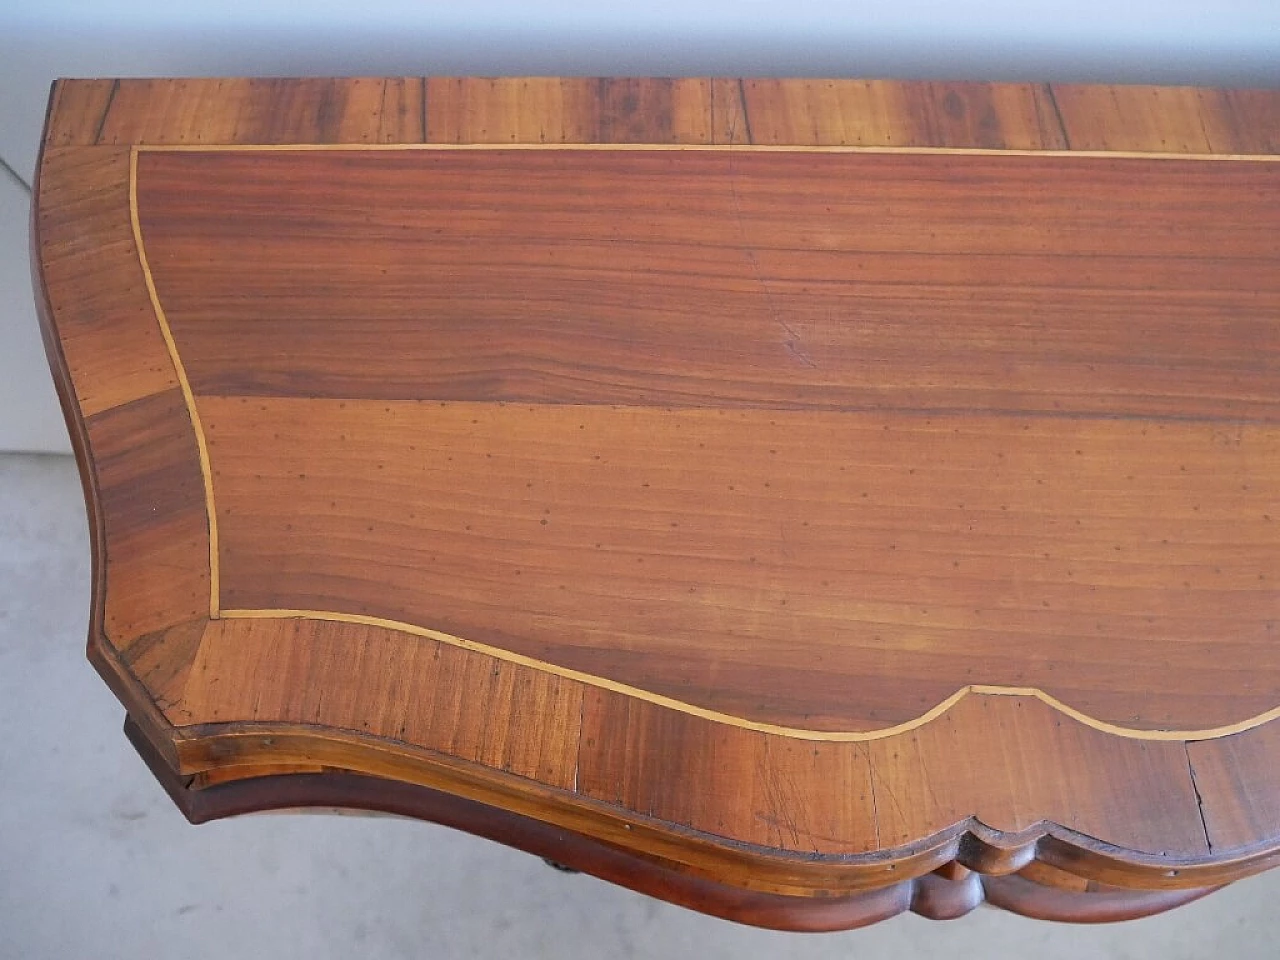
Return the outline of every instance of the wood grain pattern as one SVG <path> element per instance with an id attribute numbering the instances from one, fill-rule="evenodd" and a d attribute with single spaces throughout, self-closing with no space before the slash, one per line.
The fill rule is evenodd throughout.
<path id="1" fill-rule="evenodd" d="M 618 884 L 726 919 L 784 930 L 823 931 L 863 927 L 909 910 L 932 919 L 953 919 L 968 913 L 985 900 L 1026 916 L 1075 922 L 1101 922 L 1155 914 L 1202 897 L 1217 888 L 1151 891 L 1106 890 L 1067 894 L 1020 877 L 980 877 L 963 870 L 938 871 L 862 893 L 817 899 L 751 891 L 721 885 L 649 857 L 637 857 L 630 849 L 592 839 L 504 809 L 486 806 L 454 794 L 392 780 L 382 780 L 338 770 L 302 770 L 291 774 L 272 769 L 249 779 L 218 780 L 199 790 L 178 777 L 131 721 L 124 730 L 184 814 L 194 823 L 263 810 L 306 807 L 368 809 L 443 823 L 575 867 Z"/>
<path id="2" fill-rule="evenodd" d="M 57 88 L 55 106 L 45 141 L 47 146 L 126 145 L 141 143 L 392 143 L 423 140 L 423 80 L 416 78 L 342 80 L 326 78 L 286 79 L 246 78 L 219 78 L 215 79 L 91 81 Z"/>
<path id="3" fill-rule="evenodd" d="M 582 710 L 582 685 L 411 636 L 342 623 L 320 624 L 295 620 L 236 621 L 221 620 L 208 623 L 180 699 L 169 708 L 175 723 L 288 722 L 351 730 L 398 741 L 564 789 L 573 788 L 578 751 L 578 724 Z M 351 651 L 361 651 L 353 663 Z"/>
<path id="4" fill-rule="evenodd" d="M 178 380 L 147 297 L 145 280 L 129 220 L 121 222 L 120 213 L 129 203 L 129 151 L 117 148 L 84 154 L 74 149 L 48 148 L 43 153 L 40 203 L 36 213 L 42 244 L 42 267 L 50 295 L 50 308 L 67 366 L 74 383 L 79 410 L 87 417 L 112 408 L 178 387 Z"/>
<path id="5" fill-rule="evenodd" d="M 208 610 L 209 561 L 200 562 L 201 549 L 207 551 L 208 519 L 201 472 L 183 397 L 178 390 L 170 390 L 92 416 L 88 422 L 98 476 L 98 496 L 105 522 L 106 549 L 110 558 L 104 627 L 108 638 L 118 650 L 126 651 L 136 639 L 169 626 L 196 618 Z"/>
<path id="6" fill-rule="evenodd" d="M 1273 759 L 1280 746 L 1280 728 L 1275 724 L 1268 725 L 1217 741 L 1199 741 L 1188 744 L 1187 749 L 1193 775 L 1202 798 L 1206 832 L 1211 846 L 1219 851 L 1255 847 L 1258 836 L 1266 833 L 1280 817 L 1280 768 Z"/>
<path id="7" fill-rule="evenodd" d="M 698 144 L 713 143 L 710 79 L 612 78 L 428 78 L 429 119 L 427 143 L 642 143 Z"/>
<path id="8" fill-rule="evenodd" d="M 579 786 L 586 795 L 705 832 L 798 852 L 847 854 L 903 847 L 922 837 L 937 836 L 970 816 L 1003 835 L 1026 833 L 1047 819 L 1085 836 L 1106 833 L 1112 842 L 1127 849 L 1156 850 L 1171 858 L 1192 859 L 1209 853 L 1180 743 L 1109 742 L 1106 735 L 1060 717 L 1044 704 L 1021 699 L 977 696 L 964 700 L 934 722 L 896 737 L 868 743 L 804 743 L 724 726 L 696 735 L 700 720 L 614 693 L 589 692 L 583 733 L 587 744 L 618 744 L 614 751 L 585 751 Z M 1016 799 L 1007 794 L 1007 785 L 1045 749 L 1052 750 L 1059 763 L 1058 776 L 1024 784 Z M 1148 818 L 1130 823 L 1122 837 L 1115 826 L 1144 783 L 1163 783 L 1164 792 L 1142 795 Z M 696 746 L 676 754 L 664 754 L 659 745 L 675 742 Z M 843 784 L 843 791 L 806 791 L 805 784 Z M 977 746 L 966 742 L 978 728 L 990 737 Z M 947 762 L 958 754 L 968 757 L 962 768 Z"/>
<path id="9" fill-rule="evenodd" d="M 1280 672 L 1274 639 L 1276 526 L 1262 517 L 1280 498 L 1280 480 L 1268 471 L 1280 457 L 1280 436 L 1253 428 L 1224 448 L 1210 425 L 811 413 L 463 403 L 395 403 L 202 397 L 221 539 L 221 604 L 225 609 L 327 610 L 419 625 L 745 719 L 822 731 L 870 731 L 915 720 L 969 683 L 1038 688 L 1097 720 L 1132 729 L 1206 730 L 1271 711 Z"/>
<path id="10" fill-rule="evenodd" d="M 1176 859 L 1204 857 L 1208 851 L 1182 744 L 1115 738 L 1064 718 L 1044 704 L 1024 698 L 968 697 L 934 722 L 897 737 L 867 744 L 874 777 L 881 844 L 890 848 L 910 843 L 912 838 L 935 833 L 969 815 L 1004 837 L 1035 829 L 1046 820 L 1083 836 L 1105 836 L 1114 845 Z M 1038 777 L 1031 774 L 1042 751 L 1056 758 L 1054 777 Z M 1123 815 L 1140 795 L 1143 817 L 1130 819 Z M 1143 788 L 1141 784 L 1162 784 L 1159 792 Z"/>
<path id="11" fill-rule="evenodd" d="M 129 201 L 129 151 L 111 147 L 86 156 L 70 148 L 45 148 L 33 218 L 38 282 L 48 295 L 40 298 L 51 362 L 77 442 L 92 446 L 92 462 L 84 452 L 95 556 L 95 596 L 91 646 L 103 639 L 117 652 L 127 651 L 135 641 L 208 611 L 209 564 L 193 561 L 193 551 L 207 550 L 207 499 L 201 485 L 190 482 L 199 475 L 195 435 L 171 360 L 146 293 L 146 282 L 130 226 L 119 217 Z M 116 558 L 110 569 L 111 590 L 106 590 L 106 552 Z"/>
<path id="12" fill-rule="evenodd" d="M 854 145 L 865 146 L 977 148 L 1041 150 L 1067 147 L 1047 86 L 976 83 L 920 83 L 873 81 L 750 79 L 738 84 L 742 111 L 730 128 L 745 139 L 734 136 L 729 142 L 818 146 Z"/>
<path id="13" fill-rule="evenodd" d="M 694 153 L 424 152 L 338 154 L 276 153 L 144 153 L 139 159 L 139 218 L 145 242 L 164 252 L 152 269 L 195 393 L 350 397 L 929 410 L 964 409 L 1273 420 L 1280 341 L 1269 319 L 1280 302 L 1273 238 L 1280 232 L 1279 164 L 1017 158 Z M 363 350 L 372 323 L 387 349 Z M 279 312 L 277 323 L 259 322 L 264 300 Z M 1184 192 L 1203 194 L 1204 206 L 1187 207 Z M 336 367 L 334 355 L 361 358 Z"/>
<path id="14" fill-rule="evenodd" d="M 719 916 L 791 929 L 854 927 L 908 909 L 941 919 L 988 901 L 1031 916 L 1101 921 L 1163 910 L 1280 860 L 1276 724 L 1276 548 L 1277 192 L 1280 95 L 1257 91 L 791 80 L 405 79 L 66 81 L 53 89 L 32 238 L 46 340 L 86 480 L 97 564 L 90 655 L 130 712 L 129 735 L 192 819 L 280 806 L 340 804 L 439 819 Z M 839 153 L 863 148 L 1005 151 L 1001 154 Z M 338 151 L 208 149 L 338 144 Z M 137 234 L 130 224 L 130 160 L 136 161 Z"/>
<path id="15" fill-rule="evenodd" d="M 1088 87 L 1067 85 L 1052 88 L 1068 144 L 1075 150 L 1155 150 L 1177 153 L 1270 154 L 1280 151 L 1280 137 L 1275 120 L 1275 95 L 1271 92 L 1137 86 Z"/>
<path id="16" fill-rule="evenodd" d="M 583 720 L 584 760 L 579 772 L 579 791 L 586 796 L 716 836 L 732 837 L 764 847 L 816 853 L 864 853 L 878 848 L 871 796 L 871 773 L 862 744 L 803 743 L 723 724 L 708 726 L 707 721 L 612 692 L 591 690 L 586 695 Z M 820 797 L 802 795 L 805 784 L 824 781 L 842 786 Z M 664 749 L 669 742 L 688 745 L 679 752 Z"/>

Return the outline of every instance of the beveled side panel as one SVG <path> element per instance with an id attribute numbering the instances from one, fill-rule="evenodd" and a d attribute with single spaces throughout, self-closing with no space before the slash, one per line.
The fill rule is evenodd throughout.
<path id="1" fill-rule="evenodd" d="M 1216 426 L 1187 423 L 830 413 L 201 397 L 221 540 L 221 601 L 224 608 L 313 610 L 407 622 L 750 720 L 828 731 L 873 730 L 915 720 L 970 683 L 1038 687 L 1092 717 L 1128 728 L 1200 730 L 1243 721 L 1277 707 L 1275 556 L 1280 525 L 1264 516 L 1280 498 L 1280 433 L 1265 427 L 1245 428 L 1224 446 Z"/>

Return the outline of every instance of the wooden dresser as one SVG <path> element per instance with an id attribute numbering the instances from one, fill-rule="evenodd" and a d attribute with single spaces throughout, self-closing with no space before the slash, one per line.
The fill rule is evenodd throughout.
<path id="1" fill-rule="evenodd" d="M 1280 92 L 862 81 L 398 78 L 393 80 L 65 80 L 53 88 L 33 213 L 33 260 L 47 346 L 81 468 L 92 524 L 95 575 L 89 657 L 127 709 L 127 735 L 191 821 L 271 808 L 348 806 L 440 821 L 704 912 L 763 926 L 809 930 L 855 927 L 905 910 L 948 919 L 986 901 L 1029 916 L 1090 922 L 1156 913 L 1269 867 L 1280 850 Z"/>

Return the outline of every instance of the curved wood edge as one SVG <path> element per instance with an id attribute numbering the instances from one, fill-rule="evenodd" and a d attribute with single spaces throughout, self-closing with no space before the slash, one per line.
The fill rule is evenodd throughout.
<path id="1" fill-rule="evenodd" d="M 118 662 L 107 653 L 103 626 L 106 594 L 105 530 L 98 489 L 98 480 L 88 436 L 87 425 L 78 400 L 75 386 L 55 324 L 45 276 L 40 215 L 40 201 L 43 179 L 45 142 L 42 138 L 33 181 L 29 225 L 30 270 L 34 298 L 43 344 L 80 477 L 89 528 L 91 556 L 91 597 L 86 654 L 114 694 L 124 702 L 145 707 L 149 698 L 137 696 L 140 685 L 118 667 Z M 49 129 L 58 97 L 59 81 L 53 81 L 43 126 Z M 160 718 L 154 708 L 148 718 L 154 722 Z"/>
<path id="2" fill-rule="evenodd" d="M 403 726 L 404 710 L 395 707 L 390 725 L 371 722 L 366 700 L 293 699 L 265 687 L 221 717 L 193 701 L 180 701 L 168 711 L 181 774 L 238 779 L 281 764 L 290 769 L 326 766 L 443 789 L 646 850 L 657 850 L 723 881 L 764 884 L 770 889 L 858 889 L 925 873 L 957 856 L 955 844 L 963 843 L 962 862 L 987 874 L 1015 872 L 1034 860 L 1059 864 L 1081 879 L 1134 888 L 1200 886 L 1247 876 L 1280 859 L 1265 816 L 1248 829 L 1219 828 L 1228 797 L 1269 793 L 1240 776 L 1239 763 L 1226 766 L 1209 779 L 1199 759 L 1194 774 L 1205 796 L 1202 821 L 1184 744 L 1127 744 L 1125 753 L 1110 760 L 1093 749 L 1097 733 L 1054 716 L 1039 701 L 989 697 L 998 730 L 1047 724 L 1052 763 L 1023 763 L 1014 738 L 971 750 L 954 775 L 933 778 L 915 795 L 899 771 L 962 749 L 962 728 L 897 743 L 869 754 L 856 744 L 861 767 L 785 754 L 769 743 L 740 743 L 752 733 L 716 731 L 706 722 L 675 715 L 640 719 L 634 706 L 617 714 L 623 721 L 653 723 L 647 738 L 670 737 L 685 747 L 657 760 L 644 750 L 645 735 L 615 739 L 609 724 L 585 724 L 583 738 L 613 746 L 569 755 L 566 768 L 549 777 L 543 767 L 510 758 L 539 750 L 537 736 L 526 740 L 519 724 L 486 734 L 499 747 L 463 756 L 454 749 L 460 727 L 454 721 L 437 729 Z M 715 758 L 736 753 L 749 757 L 736 771 L 752 794 L 758 776 L 848 776 L 857 818 L 825 822 L 827 833 L 774 840 L 768 829 L 751 829 L 752 822 L 789 814 L 767 798 L 739 806 L 735 819 L 717 821 L 687 799 L 714 792 L 727 774 Z M 206 636 L 192 672 L 231 678 L 259 676 L 264 669 L 254 651 L 278 650 L 284 639 L 261 632 L 221 650 L 216 636 Z M 329 689 L 327 669 L 346 640 L 338 634 L 320 634 L 304 655 L 290 656 L 295 684 L 312 691 Z M 1071 788 L 1037 795 L 1038 821 L 1003 802 L 997 785 L 1007 777 L 1048 776 L 1053 771 Z M 424 686 L 370 687 L 373 703 L 390 696 L 405 704 L 434 698 L 432 683 L 456 683 L 462 672 L 430 673 Z M 1184 799 L 1169 779 L 1145 785 L 1143 760 L 1158 751 L 1163 774 L 1187 776 Z M 599 704 L 560 696 L 557 709 L 572 724 L 599 711 Z M 1106 807 L 1077 808 L 1078 800 L 1135 805 L 1133 823 L 1112 825 Z M 1164 822 L 1171 797 L 1188 837 L 1180 847 L 1172 828 L 1162 836 L 1143 825 Z M 366 646 L 359 658 L 369 664 L 399 661 Z M 868 843 L 846 844 L 843 831 L 874 831 Z M 248 621 L 219 621 L 210 628 L 225 633 Z M 517 716 L 537 702 L 535 697 L 511 702 Z M 904 822 L 894 810 L 917 808 L 925 811 Z M 1237 738 L 1271 736 L 1269 726 Z M 791 815 L 817 816 L 807 805 Z"/>
<path id="3" fill-rule="evenodd" d="M 639 854 L 616 845 L 538 820 L 424 786 L 341 771 L 318 773 L 274 773 L 193 789 L 190 779 L 176 775 L 133 721 L 126 720 L 124 732 L 183 814 L 194 824 L 253 812 L 313 808 L 339 808 L 377 812 L 437 823 L 490 839 L 640 893 L 724 919 L 772 929 L 802 932 L 836 931 L 866 926 L 910 910 L 929 919 L 957 919 L 986 902 L 1025 916 L 1075 922 L 1097 922 L 1126 919 L 1158 913 L 1202 897 L 1217 888 L 1159 891 L 1072 893 L 1044 887 L 1022 877 L 984 877 L 962 870 L 956 880 L 935 872 L 863 892 L 833 896 L 799 896 L 744 890 L 686 872 L 679 864 Z"/>
<path id="4" fill-rule="evenodd" d="M 91 565 L 91 589 L 90 612 L 87 634 L 87 657 L 115 695 L 154 733 L 152 739 L 167 759 L 176 765 L 177 754 L 169 734 L 173 729 L 145 686 L 130 671 L 106 636 L 105 621 L 107 592 L 106 531 L 98 471 L 90 440 L 87 419 L 83 411 L 54 317 L 45 270 L 40 202 L 45 166 L 45 143 L 42 139 L 33 182 L 29 224 L 30 269 L 34 299 L 43 344 L 80 477 L 90 537 Z M 52 83 L 45 119 L 45 129 L 50 126 L 60 82 Z"/>
<path id="5" fill-rule="evenodd" d="M 42 140 L 32 185 L 32 199 L 29 216 L 29 248 L 31 281 L 42 340 L 59 403 L 79 471 L 88 517 L 91 546 L 91 575 L 92 593 L 89 632 L 91 655 L 95 638 L 100 637 L 105 596 L 105 569 L 103 519 L 98 507 L 99 498 L 86 425 L 63 349 L 54 321 L 45 277 L 40 218 L 40 202 L 44 163 L 44 145 Z M 46 130 L 50 125 L 57 97 L 58 85 L 57 80 L 52 84 L 44 123 Z"/>
<path id="6" fill-rule="evenodd" d="M 1038 687 L 975 683 L 966 684 L 915 717 L 892 725 L 864 730 L 842 730 L 810 729 L 756 720 L 720 711 L 603 676 L 581 671 L 418 624 L 362 614 L 332 610 L 268 609 L 223 609 L 217 612 L 218 619 L 259 620 L 298 620 L 353 624 L 431 640 L 612 692 L 712 722 L 798 740 L 814 742 L 851 743 L 889 739 L 936 721 L 967 697 L 975 695 L 1025 697 L 1035 699 L 1065 717 L 1106 734 L 1133 740 L 1164 741 L 1210 740 L 1249 730 L 1280 718 L 1280 705 L 1232 723 L 1204 729 L 1178 729 L 1130 727 L 1096 718 Z M 211 518 L 216 515 L 211 491 L 208 512 Z M 216 544 L 211 549 L 211 557 L 216 559 Z M 211 567 L 216 572 L 218 564 L 211 559 Z"/>
<path id="7" fill-rule="evenodd" d="M 631 811 L 475 764 L 418 750 L 421 756 L 408 756 L 376 738 L 354 732 L 289 725 L 235 723 L 178 728 L 174 748 L 181 761 L 168 775 L 189 782 L 206 771 L 215 772 L 222 785 L 258 780 L 262 771 L 332 769 L 377 781 L 403 783 L 407 788 L 441 791 L 530 822 L 542 822 L 593 840 L 638 850 L 717 884 L 731 883 L 753 891 L 796 896 L 835 896 L 922 877 L 953 862 L 990 877 L 1013 874 L 1038 861 L 1087 880 L 1135 890 L 1187 890 L 1219 885 L 1258 873 L 1280 862 L 1280 842 L 1243 850 L 1191 858 L 1158 857 L 1111 845 L 1047 820 L 1015 833 L 994 829 L 971 816 L 916 842 L 867 854 L 817 854 L 753 845 Z"/>
<path id="8" fill-rule="evenodd" d="M 1196 889 L 1155 891 L 1121 891 L 1071 892 L 1042 886 L 1026 878 L 1015 876 L 983 878 L 986 901 L 994 906 L 1035 919 L 1079 923 L 1101 923 L 1135 919 L 1161 913 L 1194 901 L 1218 890 L 1221 885 Z"/>

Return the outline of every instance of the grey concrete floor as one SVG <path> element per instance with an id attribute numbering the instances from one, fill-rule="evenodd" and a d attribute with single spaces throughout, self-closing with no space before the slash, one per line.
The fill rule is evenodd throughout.
<path id="1" fill-rule="evenodd" d="M 0 730 L 0 908 L 0 958 L 317 958 L 664 958 L 910 958 L 952 956 L 1063 958 L 1275 958 L 1280 956 L 1280 872 L 1244 882 L 1168 915 L 1117 925 L 1086 927 L 1043 924 L 984 908 L 957 922 L 933 923 L 908 914 L 863 931 L 823 935 L 788 935 L 736 926 L 669 906 L 583 876 L 561 875 L 529 856 L 434 825 L 392 819 L 274 814 L 191 827 L 177 813 L 120 733 L 121 709 L 82 657 L 89 596 L 88 543 L 78 479 L 69 457 L 0 456 Z"/>

